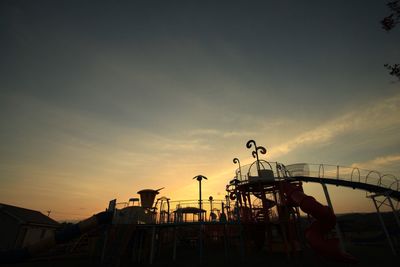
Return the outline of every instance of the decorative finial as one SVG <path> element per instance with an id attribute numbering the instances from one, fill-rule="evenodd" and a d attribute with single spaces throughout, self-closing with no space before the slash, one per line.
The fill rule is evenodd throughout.
<path id="1" fill-rule="evenodd" d="M 254 159 L 255 157 L 257 161 L 257 166 L 258 172 L 260 169 L 259 163 L 259 159 L 258 152 L 260 152 L 262 154 L 266 154 L 267 151 L 265 147 L 259 146 L 257 146 L 255 141 L 253 140 L 249 140 L 246 144 L 246 146 L 249 150 L 254 144 L 254 151 L 252 151 L 252 155 Z"/>

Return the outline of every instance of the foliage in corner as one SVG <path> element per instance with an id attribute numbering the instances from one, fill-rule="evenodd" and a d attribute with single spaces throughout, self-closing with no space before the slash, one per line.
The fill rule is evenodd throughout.
<path id="1" fill-rule="evenodd" d="M 400 21 L 400 5 L 399 0 L 396 1 L 388 2 L 387 5 L 390 10 L 392 13 L 388 16 L 387 16 L 381 21 L 382 27 L 384 30 L 389 31 L 393 29 Z"/>
<path id="2" fill-rule="evenodd" d="M 392 1 L 387 3 L 388 8 L 390 9 L 391 13 L 389 16 L 387 16 L 381 21 L 382 27 L 387 32 L 393 29 L 400 21 L 400 1 L 398 0 L 396 1 Z M 392 64 L 394 65 L 388 64 L 384 64 L 385 69 L 386 68 L 390 71 L 389 74 L 396 77 L 400 80 L 400 64 Z"/>
<path id="3" fill-rule="evenodd" d="M 388 64 L 384 64 L 384 67 L 388 69 L 390 71 L 389 74 L 395 76 L 400 80 L 400 64 L 394 64 L 392 65 Z"/>

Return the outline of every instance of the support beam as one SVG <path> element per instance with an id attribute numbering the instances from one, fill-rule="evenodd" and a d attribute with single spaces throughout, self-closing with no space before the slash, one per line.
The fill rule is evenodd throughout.
<path id="1" fill-rule="evenodd" d="M 325 183 L 321 183 L 321 184 L 323 188 L 327 203 L 329 207 L 333 212 L 334 213 L 333 205 L 332 204 L 329 193 L 327 187 Z M 344 239 L 343 241 L 343 236 L 338 223 L 336 221 L 335 228 L 339 240 L 340 242 L 340 246 L 343 251 L 345 250 Z"/>
<path id="2" fill-rule="evenodd" d="M 385 234 L 390 247 L 392 251 L 393 255 L 397 255 L 396 251 L 394 247 L 391 239 L 387 229 L 385 225 L 384 221 L 380 212 L 379 207 L 377 204 L 374 196 L 371 197 L 371 198 L 373 201 L 375 207 L 377 211 L 378 216 Z"/>
<path id="3" fill-rule="evenodd" d="M 399 228 L 400 226 L 400 222 L 399 215 L 395 208 L 391 199 L 390 196 L 387 196 L 387 198 L 392 209 L 393 214 L 395 218 L 396 222 L 398 226 Z"/>

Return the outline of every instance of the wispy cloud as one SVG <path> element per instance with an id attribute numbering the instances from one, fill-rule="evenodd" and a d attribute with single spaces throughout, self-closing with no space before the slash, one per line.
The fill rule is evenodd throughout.
<path id="1" fill-rule="evenodd" d="M 169 138 L 164 137 L 159 135 L 152 135 L 149 140 L 150 141 L 149 146 L 157 150 L 160 150 L 166 152 L 175 152 L 182 151 L 180 152 L 189 151 L 198 151 L 211 150 L 211 147 L 206 143 L 201 140 L 197 139 L 194 139 L 186 140 L 182 138 L 177 139 Z"/>
<path id="2" fill-rule="evenodd" d="M 380 171 L 383 170 L 392 170 L 398 168 L 398 167 L 400 163 L 400 154 L 390 154 L 392 155 L 387 155 L 375 158 L 364 162 L 360 162 L 352 164 L 352 167 L 356 167 L 366 169 L 372 169 Z"/>
<path id="3" fill-rule="evenodd" d="M 226 131 L 222 130 L 214 129 L 195 129 L 190 131 L 189 131 L 188 135 L 191 136 L 198 136 L 203 137 L 214 136 L 223 138 L 238 137 L 248 137 L 256 135 L 257 133 L 253 131 L 239 130 Z"/>
<path id="4" fill-rule="evenodd" d="M 360 107 L 354 111 L 345 114 L 337 118 L 328 121 L 318 126 L 306 131 L 290 140 L 275 147 L 272 147 L 269 155 L 278 156 L 284 155 L 302 146 L 306 146 L 319 145 L 331 142 L 335 138 L 343 134 L 354 133 L 367 134 L 375 131 L 379 131 L 394 127 L 400 129 L 400 94 L 398 94 L 374 103 L 369 103 L 369 106 Z"/>

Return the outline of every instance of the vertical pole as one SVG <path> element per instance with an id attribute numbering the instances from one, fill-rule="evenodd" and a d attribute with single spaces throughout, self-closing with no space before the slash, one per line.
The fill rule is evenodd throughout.
<path id="1" fill-rule="evenodd" d="M 155 239 L 155 226 L 152 227 L 151 239 L 150 256 L 149 262 L 151 266 L 152 263 L 153 264 L 154 253 Z"/>
<path id="2" fill-rule="evenodd" d="M 224 248 L 225 259 L 227 262 L 228 258 L 228 251 L 227 236 L 227 232 L 226 234 L 227 228 L 226 230 L 227 226 L 227 223 L 225 222 L 223 226 L 224 228 L 223 227 L 223 232 Z"/>
<path id="3" fill-rule="evenodd" d="M 339 181 L 339 165 L 337 165 L 337 172 L 336 177 Z"/>
<path id="4" fill-rule="evenodd" d="M 300 234 L 304 232 L 303 230 L 303 226 L 301 218 L 300 211 L 299 207 L 296 207 L 296 213 L 297 217 L 296 221 L 297 229 L 297 234 L 301 242 L 302 247 L 305 248 L 306 246 L 306 242 L 303 234 Z"/>
<path id="5" fill-rule="evenodd" d="M 201 180 L 199 180 L 199 210 L 200 208 L 199 213 L 199 221 L 202 221 L 202 200 L 201 185 Z"/>
<path id="6" fill-rule="evenodd" d="M 279 221 L 279 229 L 281 229 L 282 236 L 284 243 L 285 250 L 287 258 L 288 259 L 290 259 L 289 241 L 288 234 L 288 228 L 286 227 L 288 224 L 288 220 L 287 215 L 288 217 L 288 211 L 287 207 L 283 206 L 280 206 L 282 207 L 277 209 L 278 213 Z M 280 185 L 277 191 L 275 186 L 274 191 L 274 195 L 276 203 L 277 203 L 276 192 L 278 192 L 278 195 L 280 200 L 284 199 L 282 193 L 283 195 L 282 189 L 281 182 Z M 265 192 L 262 194 L 266 202 Z"/>
<path id="7" fill-rule="evenodd" d="M 388 196 L 387 198 L 389 202 L 392 209 L 393 214 L 394 214 L 397 225 L 400 227 L 400 221 L 398 213 L 396 210 L 390 197 Z"/>
<path id="8" fill-rule="evenodd" d="M 212 218 L 211 217 L 211 216 L 213 212 L 213 199 L 211 195 L 209 198 L 210 206 L 210 210 L 209 221 L 211 221 L 214 219 Z M 205 219 L 207 218 L 206 216 Z"/>
<path id="9" fill-rule="evenodd" d="M 177 243 L 177 230 L 175 225 L 174 228 L 174 234 L 173 249 L 173 261 L 176 261 L 176 257 Z"/>
<path id="10" fill-rule="evenodd" d="M 244 243 L 243 232 L 243 228 L 241 223 L 239 220 L 239 225 L 240 229 L 239 227 L 240 235 L 240 249 L 241 261 L 244 262 L 245 255 L 244 250 L 245 250 Z"/>
<path id="11" fill-rule="evenodd" d="M 243 233 L 243 229 L 240 216 L 239 205 L 239 201 L 241 204 L 241 196 L 236 187 L 236 204 L 235 202 L 236 208 L 237 218 L 237 222 L 239 226 L 239 237 L 241 261 L 243 262 L 244 260 L 244 246 Z"/>
<path id="12" fill-rule="evenodd" d="M 244 261 L 244 248 L 243 237 L 243 233 L 241 221 L 239 207 L 240 209 L 238 200 L 240 200 L 239 197 L 241 197 L 239 193 L 237 191 L 236 196 L 236 201 L 237 215 L 237 222 L 239 226 L 239 237 L 240 249 L 241 261 Z"/>
<path id="13" fill-rule="evenodd" d="M 397 255 L 397 254 L 394 247 L 389 234 L 384 222 L 384 221 L 381 214 L 380 213 L 379 208 L 377 204 L 374 196 L 370 197 L 372 198 L 374 205 L 377 211 L 378 216 L 381 223 L 383 229 L 388 241 L 390 247 L 392 251 L 393 255 Z"/>
<path id="14" fill-rule="evenodd" d="M 332 211 L 334 214 L 334 210 L 332 204 L 327 187 L 325 183 L 321 183 L 321 184 L 323 188 L 327 203 L 329 207 Z M 340 242 L 341 249 L 344 250 L 345 250 L 345 247 L 343 238 L 342 233 L 339 226 L 338 222 L 336 222 L 335 227 L 336 232 Z"/>
<path id="15" fill-rule="evenodd" d="M 168 211 L 167 216 L 167 223 L 171 222 L 170 221 L 170 206 L 169 199 L 167 199 L 167 213 Z"/>
<path id="16" fill-rule="evenodd" d="M 249 205 L 250 211 L 252 211 L 252 207 L 251 200 L 250 192 L 247 192 L 247 196 Z M 250 212 L 251 218 L 253 217 L 252 214 L 252 212 Z"/>
<path id="17" fill-rule="evenodd" d="M 239 193 L 237 191 L 236 193 L 236 203 L 235 201 L 236 210 L 237 222 L 240 223 L 240 209 L 239 211 L 241 204 L 241 199 L 240 199 L 241 197 Z"/>
<path id="18" fill-rule="evenodd" d="M 203 242 L 202 238 L 203 240 L 202 233 L 202 222 L 200 222 L 199 233 L 199 260 L 200 266 L 202 265 L 203 249 Z"/>

